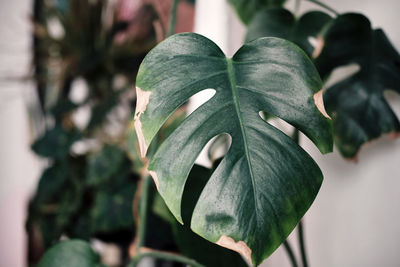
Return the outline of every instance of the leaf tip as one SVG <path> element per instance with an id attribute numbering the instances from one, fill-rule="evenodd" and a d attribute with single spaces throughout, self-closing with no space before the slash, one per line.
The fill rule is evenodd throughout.
<path id="1" fill-rule="evenodd" d="M 323 96 L 324 90 L 322 89 L 315 93 L 313 97 L 314 101 L 315 104 L 318 109 L 322 114 L 325 117 L 331 120 L 332 119 L 327 113 L 324 106 Z"/>
<path id="2" fill-rule="evenodd" d="M 137 101 L 134 119 L 134 124 L 139 143 L 140 153 L 142 158 L 144 158 L 147 152 L 148 146 L 145 141 L 145 140 L 142 128 L 142 124 L 140 120 L 140 117 L 145 111 L 149 102 L 149 97 L 150 99 L 151 92 L 145 91 L 138 87 L 136 87 L 136 93 Z"/>
<path id="3" fill-rule="evenodd" d="M 221 246 L 235 251 L 242 255 L 245 259 L 251 263 L 252 263 L 252 261 L 251 257 L 252 251 L 247 245 L 244 241 L 238 240 L 240 241 L 235 242 L 232 238 L 225 235 L 222 235 L 216 243 L 216 244 Z"/>

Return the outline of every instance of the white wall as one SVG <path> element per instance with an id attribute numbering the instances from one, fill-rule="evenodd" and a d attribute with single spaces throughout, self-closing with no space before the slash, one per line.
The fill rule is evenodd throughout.
<path id="1" fill-rule="evenodd" d="M 302 142 L 303 147 L 312 155 L 323 171 L 325 178 L 322 188 L 313 205 L 305 217 L 305 223 L 306 241 L 310 266 L 316 267 L 372 267 L 376 266 L 389 267 L 400 266 L 400 229 L 398 221 L 400 220 L 400 139 L 394 141 L 383 138 L 363 148 L 359 156 L 359 163 L 355 164 L 346 161 L 340 157 L 337 151 L 328 155 L 321 155 L 309 140 L 303 137 Z M 198 7 L 195 29 L 200 33 L 215 41 L 227 55 L 232 55 L 241 44 L 244 38 L 245 30 L 225 1 L 205 0 L 197 0 Z M 370 18 L 374 27 L 382 27 L 398 50 L 400 50 L 400 32 L 398 28 L 398 12 L 400 5 L 398 0 L 367 1 L 345 0 L 325 1 L 340 12 L 359 11 Z M 268 259 L 262 265 L 283 267 L 290 266 L 284 251 L 281 247 Z M 398 117 L 400 117 L 400 95 L 390 94 L 390 101 Z M 301 11 L 316 9 L 318 7 L 303 0 L 301 4 Z M 291 243 L 297 247 L 296 232 L 291 235 Z M 287 2 L 287 7 L 293 10 L 294 0 Z M 192 109 L 200 104 L 202 100 L 196 99 Z M 204 157 L 199 161 L 205 163 Z"/>
<path id="2" fill-rule="evenodd" d="M 28 197 L 35 185 L 40 172 L 40 164 L 29 149 L 31 139 L 26 106 L 24 99 L 32 88 L 32 84 L 21 80 L 29 74 L 30 52 L 30 33 L 29 18 L 31 1 L 23 0 L 14 0 L 10 1 L 0 0 L 0 7 L 0 266 L 9 267 L 20 267 L 25 266 L 26 252 L 26 236 L 24 228 Z"/>

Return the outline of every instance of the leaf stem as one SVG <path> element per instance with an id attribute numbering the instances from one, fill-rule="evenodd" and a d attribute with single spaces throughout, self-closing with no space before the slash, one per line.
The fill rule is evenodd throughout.
<path id="1" fill-rule="evenodd" d="M 299 12 L 301 0 L 295 0 L 295 4 L 294 11 L 296 18 L 299 14 Z"/>
<path id="2" fill-rule="evenodd" d="M 323 3 L 317 0 L 305 0 L 308 1 L 320 6 L 321 7 L 333 13 L 337 16 L 339 15 L 339 12 L 338 12 L 334 9 Z"/>
<path id="3" fill-rule="evenodd" d="M 303 220 L 300 220 L 299 224 L 298 225 L 298 236 L 300 248 L 302 263 L 303 267 L 308 267 L 308 263 L 307 258 L 305 246 L 304 237 Z"/>
<path id="4" fill-rule="evenodd" d="M 296 258 L 290 244 L 288 240 L 285 240 L 283 244 L 286 251 L 289 257 L 292 267 L 298 267 L 298 265 L 296 259 Z"/>
<path id="5" fill-rule="evenodd" d="M 137 228 L 137 240 L 135 245 L 136 247 L 136 254 L 139 255 L 140 253 L 140 248 L 144 246 L 147 227 L 147 215 L 148 205 L 149 191 L 151 179 L 149 176 L 143 176 L 141 180 L 140 190 L 139 211 L 139 220 Z"/>
<path id="6" fill-rule="evenodd" d="M 141 260 L 145 257 L 151 257 L 159 259 L 162 259 L 170 261 L 178 262 L 194 267 L 206 267 L 196 261 L 181 255 L 174 254 L 166 252 L 156 251 L 153 252 L 147 252 L 139 254 L 133 258 L 132 259 L 130 265 L 129 263 L 129 267 L 136 267 Z"/>
<path id="7" fill-rule="evenodd" d="M 174 34 L 176 26 L 177 9 L 179 0 L 173 0 L 173 2 L 170 13 L 170 18 L 168 30 L 166 38 Z"/>

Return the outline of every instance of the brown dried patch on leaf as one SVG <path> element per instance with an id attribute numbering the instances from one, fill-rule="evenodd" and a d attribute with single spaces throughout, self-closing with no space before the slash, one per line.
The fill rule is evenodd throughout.
<path id="1" fill-rule="evenodd" d="M 216 243 L 216 244 L 221 246 L 235 251 L 241 254 L 245 259 L 251 263 L 252 263 L 251 257 L 252 251 L 247 245 L 244 241 L 241 241 L 235 242 L 232 238 L 225 235 L 222 235 Z"/>
<path id="2" fill-rule="evenodd" d="M 312 54 L 312 58 L 317 58 L 321 53 L 323 49 L 324 45 L 324 40 L 322 36 L 318 36 L 317 39 L 314 39 L 315 41 L 311 43 L 313 45 L 314 49 L 313 53 Z"/>
<path id="3" fill-rule="evenodd" d="M 314 94 L 314 96 L 313 96 L 315 104 L 320 112 L 324 115 L 323 116 L 329 119 L 331 119 L 331 118 L 327 113 L 324 106 L 323 98 L 323 94 L 324 90 L 322 88 L 321 90 Z"/>
<path id="4" fill-rule="evenodd" d="M 134 119 L 135 123 L 134 123 L 139 143 L 140 151 L 142 159 L 144 157 L 145 157 L 148 147 L 148 145 L 146 144 L 142 129 L 142 124 L 140 120 L 140 117 L 145 111 L 149 102 L 149 98 L 151 94 L 151 92 L 141 90 L 141 88 L 137 87 L 136 86 L 136 91 L 137 101 L 135 115 Z"/>
<path id="5" fill-rule="evenodd" d="M 158 190 L 159 183 L 158 181 L 158 177 L 156 173 L 157 172 L 151 171 L 149 171 L 149 173 L 153 179 L 157 189 Z"/>
<path id="6" fill-rule="evenodd" d="M 389 139 L 394 140 L 398 138 L 400 138 L 400 132 L 390 132 L 392 133 L 388 133 L 387 135 Z"/>

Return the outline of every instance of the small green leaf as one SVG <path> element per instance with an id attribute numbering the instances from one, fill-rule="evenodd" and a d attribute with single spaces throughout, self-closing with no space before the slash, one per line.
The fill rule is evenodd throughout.
<path id="1" fill-rule="evenodd" d="M 44 157 L 57 158 L 62 158 L 68 155 L 71 147 L 73 143 L 81 138 L 81 134 L 75 129 L 68 130 L 64 129 L 61 125 L 57 124 L 55 127 L 47 131 L 43 136 L 36 140 L 32 146 L 33 151 L 39 155 Z"/>
<path id="2" fill-rule="evenodd" d="M 265 8 L 272 7 L 282 7 L 286 0 L 229 0 L 230 4 L 233 6 L 241 20 L 246 24 L 247 24 L 251 21 L 255 14 L 256 14 L 261 10 Z"/>
<path id="3" fill-rule="evenodd" d="M 322 182 L 322 174 L 312 158 L 287 136 L 263 120 L 259 115 L 259 111 L 266 111 L 287 121 L 307 135 L 324 153 L 332 150 L 331 124 L 320 112 L 314 102 L 316 93 L 321 89 L 322 83 L 311 61 L 298 47 L 287 41 L 275 38 L 261 38 L 245 45 L 231 58 L 227 58 L 213 42 L 202 36 L 191 33 L 175 35 L 161 43 L 146 56 L 140 68 L 137 78 L 137 97 L 135 128 L 139 139 L 142 155 L 146 155 L 147 148 L 167 118 L 190 97 L 201 90 L 212 88 L 216 91 L 216 95 L 187 117 L 169 137 L 159 146 L 148 167 L 167 205 L 178 221 L 182 222 L 181 203 L 187 178 L 197 156 L 211 138 L 222 133 L 228 133 L 232 138 L 232 146 L 204 188 L 193 212 L 191 223 L 192 230 L 210 241 L 240 252 L 256 265 L 267 257 L 283 242 L 312 203 Z"/>
<path id="4" fill-rule="evenodd" d="M 388 104 L 383 95 L 384 91 L 390 89 L 400 93 L 400 56 L 381 29 L 372 30 L 369 20 L 362 15 L 349 13 L 338 17 L 332 24 L 325 34 L 324 39 L 326 44 L 316 62 L 322 74 L 326 76 L 336 67 L 353 63 L 360 65 L 360 70 L 344 80 L 328 88 L 324 95 L 324 101 L 328 112 L 332 117 L 334 124 L 335 143 L 342 155 L 347 158 L 354 158 L 363 144 L 377 138 L 383 134 L 390 133 L 395 135 L 400 133 L 400 122 Z"/>
<path id="5" fill-rule="evenodd" d="M 63 241 L 57 244 L 51 248 L 46 252 L 37 267 L 96 267 L 100 266 L 99 258 L 96 254 L 92 249 L 89 244 L 83 241 L 77 240 L 71 240 L 67 241 Z"/>
<path id="6" fill-rule="evenodd" d="M 136 189 L 136 183 L 127 178 L 122 181 L 114 184 L 111 180 L 107 187 L 101 188 L 95 195 L 93 206 L 90 212 L 90 215 L 92 227 L 92 231 L 96 233 L 107 233 L 119 230 L 128 229 L 134 229 L 134 221 L 132 213 L 132 204 Z M 118 174 L 127 176 L 123 172 Z"/>
<path id="7" fill-rule="evenodd" d="M 105 145 L 102 150 L 97 153 L 88 156 L 87 181 L 88 185 L 97 185 L 105 182 L 113 176 L 119 169 L 125 158 L 125 153 L 118 146 L 112 145 Z"/>

